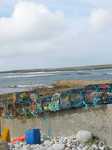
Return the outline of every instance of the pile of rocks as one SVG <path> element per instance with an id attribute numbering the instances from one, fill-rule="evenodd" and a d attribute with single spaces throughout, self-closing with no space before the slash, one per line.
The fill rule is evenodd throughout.
<path id="1" fill-rule="evenodd" d="M 13 144 L 9 143 L 9 150 L 110 150 L 110 149 L 105 143 L 101 141 L 97 138 L 93 136 L 91 132 L 83 130 L 81 131 L 80 131 L 75 135 L 77 136 L 63 137 L 55 137 L 51 139 L 43 141 L 41 145 L 28 145 L 24 143 L 19 143 Z"/>

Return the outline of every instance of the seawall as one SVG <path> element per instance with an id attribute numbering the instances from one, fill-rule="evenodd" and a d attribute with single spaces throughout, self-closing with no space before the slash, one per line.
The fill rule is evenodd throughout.
<path id="1" fill-rule="evenodd" d="M 25 130 L 29 128 L 34 128 L 34 127 L 42 129 L 43 132 L 47 134 L 49 133 L 54 136 L 63 135 L 67 136 L 75 134 L 78 130 L 83 129 L 89 130 L 90 131 L 99 137 L 101 137 L 102 140 L 107 141 L 107 142 L 111 147 L 112 145 L 112 105 L 108 105 L 100 108 L 95 108 L 87 110 L 81 109 L 75 110 L 66 110 L 54 113 L 47 113 L 43 116 L 41 116 L 35 119 L 26 119 L 22 120 L 16 119 L 1 119 L 1 126 L 2 128 L 6 127 L 10 128 L 11 133 L 11 137 L 15 137 L 21 135 L 23 135 Z"/>

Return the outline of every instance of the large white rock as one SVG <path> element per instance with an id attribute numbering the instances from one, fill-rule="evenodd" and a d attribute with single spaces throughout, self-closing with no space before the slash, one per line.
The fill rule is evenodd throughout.
<path id="1" fill-rule="evenodd" d="M 54 144 L 51 146 L 51 150 L 64 150 L 64 146 L 65 148 L 64 144 Z"/>
<path id="2" fill-rule="evenodd" d="M 79 141 L 84 143 L 89 141 L 92 140 L 93 136 L 91 132 L 85 130 L 81 130 L 77 132 L 79 133 L 76 134 L 77 141 L 78 139 Z"/>
<path id="3" fill-rule="evenodd" d="M 52 143 L 48 140 L 44 141 L 44 143 L 45 146 L 50 146 L 51 144 Z"/>

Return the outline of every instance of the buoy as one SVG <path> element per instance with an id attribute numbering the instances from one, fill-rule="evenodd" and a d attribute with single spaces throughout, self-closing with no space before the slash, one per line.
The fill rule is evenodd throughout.
<path id="1" fill-rule="evenodd" d="M 24 142 L 25 140 L 25 135 L 23 136 L 17 137 L 14 139 L 13 140 L 11 143 L 14 144 L 18 142 Z"/>

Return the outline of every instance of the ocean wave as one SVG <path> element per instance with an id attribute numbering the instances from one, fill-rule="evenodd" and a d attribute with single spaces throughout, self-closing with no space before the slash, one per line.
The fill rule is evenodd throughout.
<path id="1" fill-rule="evenodd" d="M 21 73 L 9 73 L 5 74 L 2 76 L 0 76 L 0 78 L 4 79 L 7 78 L 5 79 L 10 78 L 8 79 L 13 78 L 25 78 L 38 77 L 51 76 L 59 74 L 63 74 L 62 75 L 69 72 L 70 74 L 70 71 L 53 71 L 51 72 L 35 72 Z"/>
<path id="2" fill-rule="evenodd" d="M 17 85 L 16 86 L 16 87 L 21 88 L 34 87 L 47 86 L 44 84 L 19 84 Z"/>
<path id="3" fill-rule="evenodd" d="M 14 75 L 12 76 L 19 75 L 34 75 L 43 74 L 41 75 L 46 74 L 55 74 L 65 72 L 63 71 L 50 71 L 48 72 L 28 72 L 20 73 L 22 72 L 12 73 L 6 73 L 3 75 L 7 76 L 9 76 Z"/>
<path id="4" fill-rule="evenodd" d="M 24 88 L 30 88 L 41 87 L 45 87 L 52 88 L 54 86 L 47 84 L 38 83 L 36 84 L 19 84 L 7 86 L 10 88 L 21 88 L 19 89 Z"/>
<path id="5" fill-rule="evenodd" d="M 93 73 L 90 71 L 77 71 L 76 73 L 79 75 L 91 75 Z"/>
<path id="6" fill-rule="evenodd" d="M 104 75 L 112 75 L 112 72 L 106 72 L 108 73 L 104 73 Z"/>
<path id="7" fill-rule="evenodd" d="M 0 77 L 1 78 L 5 79 L 10 78 L 8 79 L 13 78 L 25 78 L 38 77 L 51 76 L 55 75 L 57 74 L 49 73 L 47 74 L 30 74 L 22 75 L 24 74 L 20 75 L 9 75 Z"/>

